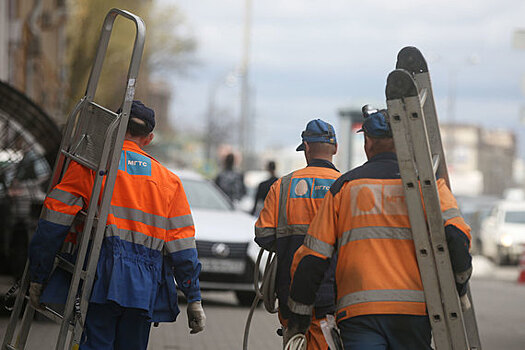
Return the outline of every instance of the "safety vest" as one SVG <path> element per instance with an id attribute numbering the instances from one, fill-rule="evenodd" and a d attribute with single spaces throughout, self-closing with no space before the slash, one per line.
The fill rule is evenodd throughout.
<path id="1" fill-rule="evenodd" d="M 200 263 L 197 258 L 194 226 L 189 205 L 179 178 L 138 147 L 134 142 L 125 140 L 121 156 L 98 265 L 91 300 L 98 303 L 115 302 L 122 306 L 147 310 L 153 321 L 173 321 L 178 313 L 176 288 L 173 279 L 173 268 L 179 286 L 191 300 L 200 300 L 198 276 L 200 272 Z M 94 180 L 94 172 L 72 161 L 60 183 L 50 192 L 45 201 L 42 215 L 32 243 L 32 278 L 43 282 L 51 269 L 55 249 L 36 250 L 40 243 L 53 239 L 60 244 L 69 230 L 77 213 L 88 206 Z M 53 293 L 48 288 L 54 284 L 50 280 L 42 299 Z M 70 234 L 67 239 L 74 242 L 74 237 Z"/>
<path id="2" fill-rule="evenodd" d="M 291 173 L 276 181 L 272 186 L 265 200 L 264 206 L 255 225 L 255 241 L 261 246 L 268 250 L 276 250 L 277 258 L 277 280 L 276 285 L 281 314 L 284 318 L 288 318 L 287 303 L 290 281 L 290 268 L 294 253 L 302 244 L 311 222 L 330 187 L 340 174 L 330 162 L 316 159 L 311 162 L 309 166 Z M 334 281 L 333 270 L 325 275 L 325 277 L 317 294 L 316 300 L 317 312 L 316 316 L 321 317 L 328 312 L 333 312 L 335 299 L 334 290 Z"/>
<path id="3" fill-rule="evenodd" d="M 395 154 L 385 153 L 376 156 L 362 166 L 343 175 L 332 187 L 311 226 L 303 246 L 298 250 L 291 271 L 295 271 L 303 258 L 312 255 L 325 259 L 332 256 L 337 250 L 338 258 L 336 273 L 337 295 L 337 317 L 338 321 L 351 317 L 370 314 L 395 314 L 426 315 L 426 307 L 423 288 L 417 263 L 403 187 L 401 182 Z M 461 216 L 454 198 L 443 180 L 438 179 L 438 188 L 444 225 L 455 225 L 470 241 L 470 229 Z M 293 305 L 299 314 L 304 305 Z"/>

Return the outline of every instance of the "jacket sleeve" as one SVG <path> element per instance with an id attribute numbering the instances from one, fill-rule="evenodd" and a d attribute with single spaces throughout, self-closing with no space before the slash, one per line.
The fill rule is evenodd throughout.
<path id="1" fill-rule="evenodd" d="M 470 228 L 463 219 L 454 197 L 442 179 L 438 180 L 438 188 L 443 218 L 444 222 L 446 239 L 457 289 L 460 296 L 465 294 L 467 290 L 467 282 L 469 281 L 472 271 L 472 258 L 469 251 L 471 237 L 470 232 Z"/>
<path id="2" fill-rule="evenodd" d="M 91 171 L 75 162 L 71 162 L 62 180 L 46 197 L 38 224 L 37 228 L 29 245 L 29 264 L 30 278 L 32 282 L 43 283 L 46 281 L 53 267 L 54 258 L 63 243 L 76 215 L 83 207 L 87 206 L 89 196 L 90 196 L 93 184 L 93 175 Z"/>
<path id="3" fill-rule="evenodd" d="M 324 275 L 330 264 L 330 259 L 335 253 L 335 249 L 337 234 L 337 224 L 338 212 L 336 200 L 330 191 L 325 196 L 323 201 L 317 213 L 311 223 L 303 244 L 295 253 L 291 267 L 291 275 L 292 279 L 290 289 L 290 296 L 288 300 L 288 306 L 293 313 L 301 315 L 311 315 L 314 306 L 316 294 Z"/>
<path id="4" fill-rule="evenodd" d="M 199 282 L 199 276 L 201 269 L 201 264 L 198 259 L 195 238 L 195 230 L 189 204 L 180 180 L 176 177 L 175 182 L 175 193 L 170 205 L 169 211 L 168 226 L 166 233 L 166 248 L 168 257 L 173 269 L 174 276 L 178 286 L 190 302 L 201 300 L 201 296 Z"/>
<path id="5" fill-rule="evenodd" d="M 279 200 L 279 192 L 281 181 L 279 178 L 271 187 L 265 199 L 263 208 L 255 225 L 255 242 L 261 247 L 269 251 L 275 251 L 276 239 L 277 239 L 276 230 L 278 222 Z"/>

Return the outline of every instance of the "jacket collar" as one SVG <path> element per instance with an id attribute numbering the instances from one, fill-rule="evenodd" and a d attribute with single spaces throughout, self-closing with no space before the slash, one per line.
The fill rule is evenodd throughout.
<path id="1" fill-rule="evenodd" d="M 142 149 L 134 142 L 129 140 L 124 140 L 123 149 L 124 150 L 126 150 L 141 154 L 154 160 L 157 162 L 158 162 L 156 159 L 147 153 Z"/>
<path id="2" fill-rule="evenodd" d="M 339 171 L 333 164 L 332 162 L 322 159 L 314 159 L 310 161 L 310 163 L 306 166 L 309 167 L 322 167 L 334 169 L 334 170 Z"/>
<path id="3" fill-rule="evenodd" d="M 396 153 L 392 152 L 382 152 L 384 153 L 380 153 L 373 156 L 368 162 L 380 161 L 381 160 L 393 160 L 397 161 L 397 157 Z"/>

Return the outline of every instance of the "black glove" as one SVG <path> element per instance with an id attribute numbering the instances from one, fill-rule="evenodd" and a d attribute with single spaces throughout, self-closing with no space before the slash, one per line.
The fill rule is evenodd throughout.
<path id="1" fill-rule="evenodd" d="M 283 345 L 285 346 L 291 338 L 297 334 L 306 334 L 310 325 L 311 321 L 311 315 L 303 315 L 297 314 L 292 312 L 290 318 L 286 321 L 288 322 L 283 334 Z"/>

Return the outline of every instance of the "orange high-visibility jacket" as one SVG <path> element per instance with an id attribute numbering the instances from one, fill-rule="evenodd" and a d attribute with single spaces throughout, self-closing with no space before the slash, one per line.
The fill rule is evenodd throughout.
<path id="1" fill-rule="evenodd" d="M 290 267 L 294 253 L 302 244 L 310 223 L 317 211 L 323 198 L 333 183 L 340 175 L 331 162 L 314 158 L 307 167 L 293 172 L 277 180 L 272 186 L 265 200 L 263 208 L 255 226 L 255 241 L 263 248 L 276 251 L 278 265 L 277 269 L 276 286 L 281 314 L 284 318 L 288 318 L 287 301 L 290 282 Z M 316 304 L 318 318 L 334 309 L 334 297 L 333 271 L 327 274 L 317 296 Z"/>
<path id="2" fill-rule="evenodd" d="M 393 314 L 426 315 L 426 309 L 423 288 L 417 263 L 405 198 L 395 153 L 381 153 L 362 166 L 345 174 L 334 183 L 311 224 L 303 245 L 296 252 L 292 266 L 293 279 L 288 307 L 297 314 L 308 314 L 311 310 L 313 290 L 327 264 L 325 260 L 338 253 L 336 272 L 337 298 L 337 321 L 356 316 L 372 314 Z M 471 258 L 469 253 L 470 229 L 461 216 L 455 199 L 443 180 L 438 179 L 438 188 L 448 245 L 459 292 L 464 293 L 462 287 L 469 278 L 471 270 Z"/>
<path id="3" fill-rule="evenodd" d="M 123 146 L 100 255 L 91 300 L 97 303 L 115 302 L 124 307 L 145 309 L 153 321 L 173 321 L 178 313 L 176 289 L 173 276 L 190 301 L 201 300 L 198 277 L 201 265 L 198 260 L 194 236 L 195 232 L 189 204 L 179 178 L 142 150 L 133 142 L 126 140 Z M 72 161 L 61 181 L 46 197 L 42 216 L 30 246 L 30 266 L 31 280 L 40 283 L 47 282 L 56 254 L 70 229 L 76 214 L 88 206 L 94 181 L 94 172 Z M 66 286 L 54 285 L 52 277 L 42 297 L 43 303 L 48 298 L 52 299 L 57 290 Z"/>

